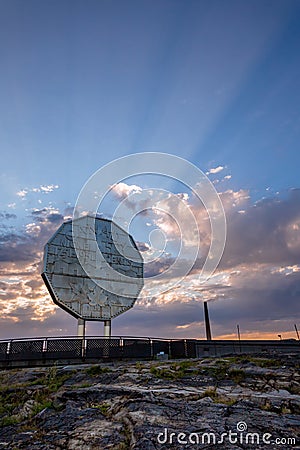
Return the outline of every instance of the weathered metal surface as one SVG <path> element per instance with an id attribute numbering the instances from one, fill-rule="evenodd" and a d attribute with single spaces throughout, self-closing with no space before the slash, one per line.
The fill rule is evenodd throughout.
<path id="1" fill-rule="evenodd" d="M 88 320 L 109 320 L 130 309 L 134 304 L 143 286 L 143 263 L 142 258 L 131 236 L 125 231 L 111 221 L 105 219 L 86 216 L 75 220 L 77 233 L 77 240 L 75 248 L 73 236 L 74 225 L 71 220 L 62 224 L 45 246 L 43 279 L 55 303 L 76 317 Z"/>

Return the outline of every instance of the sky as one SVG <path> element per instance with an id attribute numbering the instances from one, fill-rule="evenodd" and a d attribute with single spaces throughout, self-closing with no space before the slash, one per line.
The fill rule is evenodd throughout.
<path id="1" fill-rule="evenodd" d="M 117 158 L 141 152 L 163 152 L 186 159 L 206 173 L 220 196 L 226 214 L 227 238 L 224 255 L 214 275 L 203 285 L 199 285 L 200 255 L 191 271 L 176 289 L 147 298 L 139 298 L 132 309 L 112 321 L 113 335 L 127 335 L 184 338 L 204 338 L 203 300 L 209 301 L 213 338 L 236 338 L 237 323 L 243 338 L 295 338 L 294 323 L 300 328 L 300 184 L 299 177 L 300 155 L 300 2 L 291 0 L 272 1 L 136 0 L 44 0 L 0 0 L 0 153 L 0 338 L 60 335 L 76 335 L 76 320 L 54 305 L 41 279 L 43 246 L 65 219 L 71 218 L 77 197 L 84 184 L 94 172 Z M 100 212 L 109 217 L 118 203 L 130 193 L 153 187 L 168 187 L 194 214 L 201 232 L 203 252 L 207 251 L 210 234 L 202 204 L 195 202 L 192 194 L 184 185 L 167 183 L 155 177 L 137 176 L 116 185 Z M 168 245 L 165 252 L 147 268 L 148 273 L 160 271 L 173 261 L 177 249 L 178 231 L 166 214 L 153 211 L 138 220 L 131 232 L 141 247 L 151 253 L 147 232 L 155 228 L 165 233 Z M 184 211 L 179 209 L 178 215 L 185 238 L 193 245 Z M 102 323 L 87 323 L 87 334 L 103 334 Z M 136 212 L 139 203 L 136 198 L 130 208 Z"/>

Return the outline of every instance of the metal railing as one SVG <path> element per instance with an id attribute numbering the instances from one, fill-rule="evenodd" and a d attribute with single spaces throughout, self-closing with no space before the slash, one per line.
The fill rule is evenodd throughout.
<path id="1" fill-rule="evenodd" d="M 160 339 L 158 338 L 121 336 L 108 338 L 96 336 L 91 336 L 83 338 L 72 336 L 66 337 L 49 337 L 25 338 L 6 340 L 0 341 L 0 367 L 40 365 L 46 365 L 54 361 L 64 363 L 82 363 L 96 360 L 121 359 L 153 359 L 157 354 L 162 353 L 167 354 L 173 358 L 188 358 L 196 356 L 196 348 L 195 344 L 196 340 L 190 340 Z"/>
<path id="2" fill-rule="evenodd" d="M 260 341 L 234 340 L 230 341 L 185 339 L 170 339 L 143 337 L 121 336 L 108 338 L 96 336 L 90 336 L 83 338 L 76 336 L 66 336 L 64 337 L 48 337 L 24 338 L 5 340 L 0 340 L 0 368 L 40 366 L 55 364 L 74 364 L 113 360 L 132 359 L 130 360 L 152 359 L 162 353 L 171 358 L 200 358 L 210 356 L 217 356 L 233 354 L 249 353 L 300 352 L 300 341 L 293 340 L 281 341 Z"/>

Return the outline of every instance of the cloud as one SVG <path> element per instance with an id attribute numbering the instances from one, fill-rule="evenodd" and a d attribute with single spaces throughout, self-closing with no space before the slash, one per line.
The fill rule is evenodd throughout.
<path id="1" fill-rule="evenodd" d="M 39 189 L 39 190 L 35 191 L 38 192 L 49 193 L 59 188 L 59 185 L 55 185 L 51 184 L 52 185 L 41 185 Z"/>
<path id="2" fill-rule="evenodd" d="M 28 262 L 8 263 L 4 264 L 0 262 L 1 275 L 0 276 L 0 311 L 1 321 L 5 320 L 8 323 L 20 324 L 21 329 L 25 320 L 36 320 L 43 322 L 52 315 L 56 308 L 48 295 L 40 275 L 40 264 Z"/>
<path id="3" fill-rule="evenodd" d="M 245 263 L 296 264 L 300 257 L 300 192 L 293 189 L 286 198 L 279 199 L 278 196 L 260 201 L 253 204 L 248 190 L 241 189 L 237 191 L 229 190 L 219 193 L 226 214 L 228 235 L 224 254 L 219 269 L 230 268 Z M 162 210 L 152 210 L 152 223 L 164 233 L 168 242 L 181 240 L 192 247 L 198 244 L 197 226 L 199 232 L 201 245 L 200 252 L 193 270 L 199 270 L 202 266 L 210 246 L 211 240 L 210 222 L 207 212 L 201 203 L 192 198 L 179 194 L 178 196 L 165 194 L 159 202 Z M 127 187 L 124 182 L 120 192 L 140 192 L 139 186 Z M 153 196 L 148 198 L 144 206 L 151 208 L 151 204 L 155 203 L 157 197 Z M 139 205 L 139 199 L 135 197 L 130 207 L 135 210 Z M 187 214 L 187 207 L 196 219 L 196 223 L 192 222 Z M 158 272 L 163 264 L 163 258 L 156 262 Z M 156 272 L 152 263 L 151 273 Z"/>
<path id="4" fill-rule="evenodd" d="M 36 256 L 36 244 L 35 239 L 25 233 L 7 232 L 7 233 L 0 235 L 0 262 L 5 262 L 28 261 L 33 261 Z"/>
<path id="5" fill-rule="evenodd" d="M 136 185 L 128 185 L 125 183 L 120 182 L 112 186 L 112 190 L 115 196 L 120 199 L 123 199 L 127 197 L 131 194 L 134 193 L 138 193 L 142 192 L 142 188 Z"/>
<path id="6" fill-rule="evenodd" d="M 223 169 L 224 171 L 224 166 L 218 166 L 215 168 L 211 168 L 208 172 L 207 170 L 206 175 L 212 174 L 216 174 L 222 171 Z"/>
<path id="7" fill-rule="evenodd" d="M 201 315 L 202 300 L 213 300 L 212 309 L 215 313 L 215 333 L 224 336 L 234 335 L 237 322 L 241 323 L 248 336 L 258 336 L 257 330 L 265 330 L 269 337 L 278 332 L 291 333 L 291 326 L 287 320 L 294 321 L 300 297 L 299 283 L 300 239 L 300 197 L 299 190 L 291 190 L 287 196 L 280 198 L 276 196 L 253 203 L 249 192 L 242 189 L 238 191 L 230 190 L 219 193 L 226 213 L 228 229 L 228 237 L 223 258 L 216 272 L 210 281 L 204 285 L 200 284 L 199 275 L 210 245 L 210 226 L 206 211 L 201 204 L 195 204 L 190 198 L 188 204 L 196 218 L 201 237 L 201 251 L 191 272 L 173 291 L 157 296 L 153 293 L 152 301 L 147 300 L 139 302 L 139 308 L 145 309 L 145 317 L 149 313 L 149 334 L 154 326 L 165 331 L 165 336 L 172 330 L 173 336 L 183 331 L 191 337 L 196 337 L 195 332 L 200 322 L 194 319 L 196 312 Z M 170 216 L 158 212 L 154 222 L 171 240 L 178 235 L 178 230 L 174 225 Z M 186 219 L 183 211 L 166 198 L 165 205 L 168 212 L 175 212 L 180 219 L 181 229 L 187 235 L 191 235 L 190 224 Z M 146 274 L 153 276 L 171 265 L 174 259 L 163 256 L 146 267 Z M 182 313 L 178 313 L 180 306 L 194 312 L 181 324 Z M 177 310 L 172 321 L 172 315 L 162 313 L 169 310 L 169 304 Z M 128 323 L 132 323 L 128 316 Z"/>
<path id="8" fill-rule="evenodd" d="M 275 197 L 267 199 L 251 204 L 249 199 L 241 193 L 238 197 L 232 193 L 228 194 L 225 200 L 228 229 L 228 236 L 224 256 L 221 263 L 222 267 L 232 267 L 242 263 L 263 263 L 289 265 L 295 264 L 299 261 L 300 255 L 300 240 L 299 236 L 300 216 L 300 193 L 292 190 L 286 198 L 282 199 Z"/>
<path id="9" fill-rule="evenodd" d="M 32 210 L 29 216 L 30 222 L 23 227 L 25 228 L 17 230 L 10 228 L 3 227 L 0 221 L 0 229 L 2 228 L 2 232 L 0 232 L 0 261 L 5 262 L 19 262 L 30 261 L 34 262 L 37 258 L 41 259 L 41 253 L 45 244 L 64 219 L 64 214 L 60 213 L 57 209 L 50 207 L 49 208 L 37 209 Z M 9 218 L 4 214 L 4 218 L 0 216 L 0 220 L 4 221 Z M 65 212 L 69 213 L 68 208 Z M 13 214 L 13 218 L 17 218 Z"/>
<path id="10" fill-rule="evenodd" d="M 4 211 L 3 211 L 1 212 L 0 213 L 0 220 L 6 220 L 15 219 L 17 218 L 16 214 L 8 213 Z"/>
<path id="11" fill-rule="evenodd" d="M 0 299 L 1 333 L 2 339 L 12 334 L 11 324 L 13 323 L 16 335 L 21 336 L 27 331 L 28 335 L 32 335 L 33 330 L 40 331 L 35 334 L 45 335 L 45 328 L 41 325 L 51 319 L 57 308 L 52 301 L 44 284 L 41 277 L 43 252 L 44 245 L 63 220 L 64 215 L 53 208 L 44 208 L 40 210 L 33 210 L 28 218 L 32 220 L 19 230 L 3 229 L 0 235 Z M 0 219 L 3 221 L 7 220 L 6 214 L 1 214 Z M 6 329 L 8 334 L 3 334 Z M 65 211 L 69 214 L 69 208 Z"/>
<path id="12" fill-rule="evenodd" d="M 38 225 L 34 223 L 30 223 L 25 226 L 26 232 L 28 234 L 36 237 L 39 236 L 39 235 L 41 231 L 41 227 Z"/>
<path id="13" fill-rule="evenodd" d="M 28 192 L 28 190 L 24 189 L 21 190 L 16 193 L 17 196 L 23 199 L 24 198 L 25 198 Z"/>
<path id="14" fill-rule="evenodd" d="M 69 209 L 64 211 L 64 214 L 61 214 L 59 210 L 53 207 L 45 207 L 41 209 L 34 209 L 30 212 L 35 221 L 39 222 L 40 223 L 48 223 L 46 222 L 55 223 L 61 223 L 65 218 L 65 217 L 70 215 Z"/>
<path id="15" fill-rule="evenodd" d="M 37 193 L 48 194 L 59 188 L 59 185 L 49 184 L 51 185 L 41 185 L 37 187 L 29 188 L 25 188 L 20 190 L 15 194 L 19 197 L 24 200 L 28 194 L 29 193 Z"/>
<path id="16" fill-rule="evenodd" d="M 257 338 L 262 337 L 265 332 L 267 338 L 276 339 L 279 332 L 286 336 L 293 336 L 293 323 L 297 322 L 297 315 L 300 290 L 300 275 L 298 271 L 294 272 L 292 277 L 277 273 L 270 276 L 269 266 L 257 266 L 254 268 L 246 267 L 227 275 L 226 280 L 219 283 L 211 283 L 197 288 L 197 281 L 195 275 L 188 276 L 184 284 L 173 291 L 148 300 L 138 301 L 134 308 L 124 316 L 120 316 L 115 322 L 118 326 L 118 332 L 122 334 L 131 334 L 133 329 L 139 335 L 154 336 L 158 335 L 164 337 L 177 337 L 204 338 L 205 334 L 203 311 L 203 300 L 209 301 L 209 307 L 213 336 L 223 336 L 236 339 L 236 325 L 239 324 L 242 331 L 242 337 Z"/>
<path id="17" fill-rule="evenodd" d="M 147 223 L 162 230 L 171 244 L 182 238 L 171 216 L 173 213 L 178 218 L 183 238 L 192 247 L 197 244 L 194 226 L 186 216 L 186 207 L 194 214 L 200 233 L 200 251 L 191 272 L 167 293 L 159 294 L 159 286 L 154 289 L 152 297 L 138 299 L 132 310 L 113 321 L 113 332 L 117 334 L 160 336 L 165 337 L 204 337 L 203 312 L 203 301 L 208 300 L 214 336 L 236 337 L 236 323 L 241 326 L 242 337 L 275 337 L 280 333 L 285 337 L 291 336 L 293 324 L 299 320 L 300 280 L 300 191 L 296 189 L 290 191 L 287 195 L 270 197 L 253 203 L 250 193 L 246 189 L 221 191 L 220 196 L 226 213 L 228 232 L 228 237 L 223 258 L 217 270 L 208 282 L 201 285 L 199 275 L 210 246 L 211 232 L 209 218 L 202 204 L 184 193 L 161 198 L 161 205 L 166 209 L 165 213 L 149 209 Z M 58 310 L 52 302 L 40 277 L 43 246 L 66 216 L 72 214 L 72 206 L 62 212 L 52 207 L 31 210 L 26 226 L 18 231 L 3 227 L 0 236 L 0 302 L 2 337 L 17 335 L 42 335 L 54 333 L 74 334 L 76 330 L 76 321 L 62 311 Z M 150 208 L 155 196 L 144 198 L 140 186 L 123 184 L 114 191 L 115 198 L 123 199 L 131 193 L 137 194 L 132 199 L 130 206 L 135 212 L 142 204 Z M 145 273 L 150 276 L 162 273 L 173 264 L 176 255 L 166 251 L 158 258 L 145 266 Z M 155 254 L 156 249 L 151 248 L 148 242 L 139 242 L 140 249 Z M 15 217 L 6 217 L 6 212 L 1 212 L 0 220 L 4 224 Z M 100 324 L 88 324 L 89 329 L 98 334 Z M 187 261 L 181 260 L 183 270 Z M 8 323 L 14 323 L 14 328 L 8 327 Z"/>

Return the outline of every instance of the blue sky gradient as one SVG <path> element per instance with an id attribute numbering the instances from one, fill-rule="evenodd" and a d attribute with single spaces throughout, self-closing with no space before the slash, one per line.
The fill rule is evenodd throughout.
<path id="1" fill-rule="evenodd" d="M 205 172 L 220 166 L 220 172 L 209 175 L 220 193 L 240 193 L 246 212 L 266 197 L 271 204 L 292 205 L 295 223 L 286 225 L 285 236 L 298 228 L 299 198 L 290 191 L 299 187 L 300 150 L 300 2 L 295 0 L 266 1 L 140 0 L 61 0 L 43 1 L 1 0 L 0 5 L 0 149 L 1 153 L 0 196 L 2 254 L 2 274 L 12 263 L 23 267 L 24 259 L 8 259 L 9 247 L 25 246 L 30 233 L 35 233 L 36 247 L 31 263 L 38 261 L 45 241 L 73 205 L 82 186 L 97 169 L 116 158 L 138 152 L 154 151 L 170 153 L 188 159 Z M 48 230 L 34 231 L 33 211 L 40 211 L 44 208 L 44 216 L 50 212 L 59 216 L 57 222 L 47 216 Z M 36 333 L 51 332 L 46 319 Z M 20 318 L 17 333 L 28 332 L 24 322 Z M 287 259 L 281 265 L 295 267 L 296 261 Z M 125 330 L 129 315 L 119 319 Z M 298 236 L 293 235 L 290 245 L 298 245 Z M 230 335 L 220 324 L 219 335 Z M 259 332 L 264 328 L 258 325 L 248 332 Z M 269 257 L 271 274 L 274 261 Z M 172 325 L 163 332 L 171 334 Z M 281 332 L 288 325 L 282 323 Z M 7 213 L 15 216 L 6 218 Z"/>

